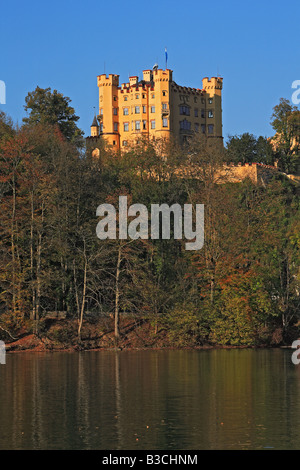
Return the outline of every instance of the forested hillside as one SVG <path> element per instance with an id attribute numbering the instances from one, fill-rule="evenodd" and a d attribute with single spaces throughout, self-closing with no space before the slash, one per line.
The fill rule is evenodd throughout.
<path id="1" fill-rule="evenodd" d="M 246 180 L 238 184 L 216 184 L 214 176 L 226 158 L 223 151 L 204 141 L 193 140 L 188 147 L 180 148 L 174 145 L 137 145 L 120 156 L 103 147 L 99 157 L 93 158 L 90 151 L 85 151 L 76 125 L 71 130 L 56 123 L 30 119 L 18 130 L 3 112 L 0 122 L 0 208 L 1 212 L 0 265 L 0 337 L 9 343 L 31 334 L 49 346 L 99 347 L 106 334 L 110 333 L 111 343 L 126 347 L 129 329 L 144 329 L 144 345 L 181 347 L 210 345 L 253 346 L 270 346 L 286 344 L 299 336 L 300 292 L 299 262 L 300 244 L 299 188 L 280 174 L 265 187 Z M 140 203 L 150 208 L 151 204 L 205 204 L 205 241 L 202 250 L 186 251 L 185 240 L 99 240 L 96 235 L 96 210 L 99 204 L 110 203 L 117 206 L 120 195 L 127 195 L 129 204 Z M 178 168 L 191 166 L 196 177 L 178 175 Z M 145 330 L 151 341 L 145 341 Z"/>

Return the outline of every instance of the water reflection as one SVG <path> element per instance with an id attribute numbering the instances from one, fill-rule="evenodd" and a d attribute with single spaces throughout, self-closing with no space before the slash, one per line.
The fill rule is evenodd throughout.
<path id="1" fill-rule="evenodd" d="M 300 447 L 300 425 L 298 417 L 300 410 L 300 368 L 291 363 L 291 350 L 213 350 L 209 351 L 155 351 L 56 353 L 52 354 L 26 353 L 7 355 L 6 365 L 0 366 L 0 449 L 164 449 L 260 449 L 264 448 L 287 449 L 296 449 Z"/>

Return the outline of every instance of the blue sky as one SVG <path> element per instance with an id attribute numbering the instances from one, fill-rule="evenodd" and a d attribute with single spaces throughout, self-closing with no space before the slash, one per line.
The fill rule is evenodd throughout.
<path id="1" fill-rule="evenodd" d="M 0 108 L 21 124 L 24 114 L 25 95 L 37 87 L 56 89 L 71 98 L 76 114 L 80 116 L 79 125 L 88 136 L 94 112 L 93 107 L 98 105 L 97 75 L 105 72 L 120 74 L 120 82 L 128 81 L 128 75 L 141 75 L 143 69 L 151 68 L 157 62 L 160 67 L 165 67 L 165 45 L 168 51 L 168 67 L 172 69 L 174 80 L 181 85 L 202 88 L 202 77 L 220 75 L 224 78 L 223 99 L 223 137 L 244 132 L 267 136 L 272 135 L 273 131 L 269 123 L 272 110 L 281 97 L 291 99 L 292 92 L 291 83 L 300 78 L 299 55 L 299 41 L 300 1 L 237 1 L 233 0 L 204 2 L 200 1 L 154 0 L 147 2 L 72 0 L 43 0 L 3 2 L 0 7 L 0 34 L 1 46 L 0 77 L 6 84 L 6 105 L 0 104 Z"/>

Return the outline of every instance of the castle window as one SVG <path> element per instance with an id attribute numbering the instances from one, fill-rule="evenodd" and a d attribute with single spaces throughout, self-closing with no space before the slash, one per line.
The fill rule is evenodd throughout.
<path id="1" fill-rule="evenodd" d="M 113 114 L 116 115 L 118 114 L 118 108 L 113 108 Z"/>
<path id="2" fill-rule="evenodd" d="M 194 116 L 197 117 L 198 117 L 198 108 L 195 108 L 194 111 Z"/>
<path id="3" fill-rule="evenodd" d="M 155 113 L 155 106 L 151 106 L 151 113 Z"/>
<path id="4" fill-rule="evenodd" d="M 143 93 L 142 98 L 145 99 L 146 97 L 145 93 L 144 95 Z"/>
<path id="5" fill-rule="evenodd" d="M 209 98 L 208 101 L 209 104 L 212 104 L 213 102 L 213 98 Z"/>
<path id="6" fill-rule="evenodd" d="M 118 123 L 115 122 L 114 125 L 114 132 L 118 132 Z"/>
<path id="7" fill-rule="evenodd" d="M 155 98 L 155 94 L 153 93 L 151 96 L 152 100 L 153 99 Z"/>
<path id="8" fill-rule="evenodd" d="M 139 99 L 139 94 L 136 94 L 136 99 Z"/>
<path id="9" fill-rule="evenodd" d="M 190 115 L 190 108 L 187 106 L 181 105 L 180 108 L 180 115 Z"/>
<path id="10" fill-rule="evenodd" d="M 146 106 L 145 105 L 141 108 L 143 109 L 143 113 L 146 113 Z"/>
<path id="11" fill-rule="evenodd" d="M 135 106 L 135 114 L 139 114 L 140 112 L 140 107 L 139 106 Z"/>
<path id="12" fill-rule="evenodd" d="M 128 97 L 126 96 L 124 96 L 124 101 L 127 101 L 128 99 Z"/>
<path id="13" fill-rule="evenodd" d="M 100 123 L 100 132 L 103 132 L 103 123 Z"/>
<path id="14" fill-rule="evenodd" d="M 205 134 L 206 130 L 205 126 L 203 123 L 201 126 L 202 133 Z"/>
<path id="15" fill-rule="evenodd" d="M 205 118 L 205 110 L 203 109 L 201 109 L 201 118 Z"/>
<path id="16" fill-rule="evenodd" d="M 191 130 L 191 122 L 190 122 L 185 119 L 182 121 L 180 121 L 180 129 L 183 130 L 183 129 L 186 130 Z"/>
<path id="17" fill-rule="evenodd" d="M 163 110 L 167 110 L 167 103 L 162 103 L 162 108 Z"/>
<path id="18" fill-rule="evenodd" d="M 151 129 L 155 129 L 155 120 L 152 120 L 151 123 Z"/>
<path id="19" fill-rule="evenodd" d="M 103 115 L 103 108 L 101 108 L 100 111 L 100 115 Z"/>
<path id="20" fill-rule="evenodd" d="M 167 92 L 165 91 L 163 91 L 162 94 L 163 96 L 167 96 Z"/>
<path id="21" fill-rule="evenodd" d="M 130 123 L 126 122 L 124 124 L 124 130 L 125 132 L 129 131 L 129 124 Z"/>
<path id="22" fill-rule="evenodd" d="M 114 145 L 116 145 L 116 141 L 114 139 L 113 144 Z"/>
<path id="23" fill-rule="evenodd" d="M 125 140 L 122 142 L 123 146 L 127 146 L 128 142 L 129 141 Z"/>
<path id="24" fill-rule="evenodd" d="M 163 127 L 168 127 L 168 119 L 167 118 L 163 118 Z"/>
<path id="25" fill-rule="evenodd" d="M 214 132 L 214 126 L 215 125 L 211 124 L 209 125 L 208 126 L 208 134 L 213 134 Z"/>
<path id="26" fill-rule="evenodd" d="M 124 108 L 123 111 L 123 115 L 128 115 L 129 113 L 128 108 Z"/>
<path id="27" fill-rule="evenodd" d="M 197 123 L 195 123 L 195 132 L 199 132 L 199 124 Z"/>
<path id="28" fill-rule="evenodd" d="M 146 130 L 146 125 L 147 121 L 145 120 L 143 120 L 143 130 Z"/>
<path id="29" fill-rule="evenodd" d="M 135 130 L 139 131 L 140 129 L 140 121 L 135 121 Z"/>
<path id="30" fill-rule="evenodd" d="M 211 110 L 208 111 L 208 116 L 209 118 L 213 118 L 214 116 L 213 111 Z"/>
<path id="31" fill-rule="evenodd" d="M 117 101 L 117 97 L 115 96 L 113 97 L 114 101 Z"/>

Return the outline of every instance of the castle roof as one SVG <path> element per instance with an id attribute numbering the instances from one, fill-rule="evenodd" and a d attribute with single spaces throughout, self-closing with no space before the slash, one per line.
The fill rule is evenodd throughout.
<path id="1" fill-rule="evenodd" d="M 98 123 L 95 115 L 91 126 L 92 127 L 98 127 Z"/>

